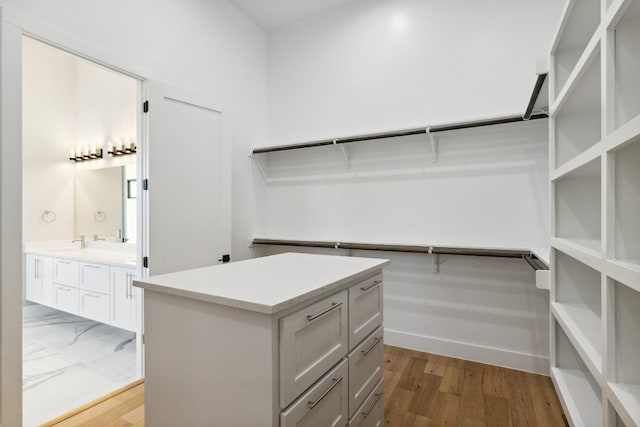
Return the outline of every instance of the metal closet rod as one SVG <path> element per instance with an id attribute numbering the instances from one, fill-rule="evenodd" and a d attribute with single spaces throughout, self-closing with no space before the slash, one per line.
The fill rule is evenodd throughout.
<path id="1" fill-rule="evenodd" d="M 547 72 L 542 74 L 538 74 L 536 82 L 529 102 L 523 117 L 524 120 L 530 120 L 532 116 L 533 109 L 536 103 L 548 74 Z"/>
<path id="2" fill-rule="evenodd" d="M 534 270 L 547 270 L 550 268 L 531 251 L 523 250 L 450 247 L 414 245 L 372 244 L 362 243 L 339 242 L 319 241 L 306 241 L 256 238 L 252 240 L 254 245 L 271 245 L 344 249 L 382 251 L 445 255 L 482 256 L 508 258 L 517 258 L 524 259 Z"/>
<path id="3" fill-rule="evenodd" d="M 504 124 L 548 118 L 547 114 L 532 114 L 525 120 L 523 116 L 510 116 L 492 119 L 466 122 L 461 122 L 453 124 L 418 128 L 380 133 L 368 134 L 327 140 L 323 140 L 304 143 L 271 147 L 259 148 L 253 150 L 253 154 L 258 154 L 306 148 L 333 145 L 381 139 L 440 132 L 472 128 Z"/>

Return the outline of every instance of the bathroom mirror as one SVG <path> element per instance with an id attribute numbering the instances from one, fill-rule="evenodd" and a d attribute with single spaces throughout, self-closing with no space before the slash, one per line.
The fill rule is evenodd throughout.
<path id="1" fill-rule="evenodd" d="M 75 184 L 75 232 L 76 236 L 84 235 L 87 241 L 97 239 L 112 242 L 120 242 L 135 243 L 136 233 L 136 201 L 135 197 L 136 179 L 136 165 L 127 165 L 99 169 L 77 170 Z"/>

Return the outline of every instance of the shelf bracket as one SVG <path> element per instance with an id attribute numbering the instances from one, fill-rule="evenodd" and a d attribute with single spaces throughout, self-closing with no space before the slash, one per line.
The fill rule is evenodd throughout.
<path id="1" fill-rule="evenodd" d="M 337 139 L 333 139 L 333 144 L 337 146 L 341 149 L 342 154 L 347 166 L 347 169 L 350 169 L 351 167 L 349 156 L 348 154 L 349 154 L 344 144 L 339 144 L 337 143 Z"/>
<path id="2" fill-rule="evenodd" d="M 431 132 L 431 128 L 427 126 L 426 131 L 426 132 L 429 137 L 431 146 L 432 154 L 432 162 L 436 164 L 439 160 L 438 155 L 438 145 L 437 136 L 433 133 Z"/>
<path id="3" fill-rule="evenodd" d="M 262 162 L 258 157 L 258 156 L 252 154 L 248 156 L 253 160 L 253 162 L 257 167 L 264 181 L 267 182 L 267 178 L 266 173 L 262 164 Z"/>
<path id="4" fill-rule="evenodd" d="M 436 253 L 435 255 L 433 252 L 433 247 L 428 247 L 428 252 L 431 256 L 432 254 L 433 264 L 433 273 L 440 273 L 440 255 Z"/>

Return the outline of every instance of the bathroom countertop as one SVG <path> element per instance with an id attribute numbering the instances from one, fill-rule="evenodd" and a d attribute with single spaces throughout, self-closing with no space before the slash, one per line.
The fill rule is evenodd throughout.
<path id="1" fill-rule="evenodd" d="M 368 258 L 292 253 L 285 253 L 271 256 L 160 275 L 134 281 L 134 285 L 149 290 L 262 313 L 273 314 L 337 288 L 353 280 L 363 279 L 374 274 L 390 263 L 390 260 Z"/>
<path id="2" fill-rule="evenodd" d="M 29 249 L 25 250 L 25 254 L 31 254 L 43 256 L 47 256 L 77 261 L 86 261 L 114 265 L 119 265 L 125 267 L 136 267 L 136 252 L 88 248 L 81 249 L 77 247 L 60 247 L 58 248 L 47 248 Z"/>

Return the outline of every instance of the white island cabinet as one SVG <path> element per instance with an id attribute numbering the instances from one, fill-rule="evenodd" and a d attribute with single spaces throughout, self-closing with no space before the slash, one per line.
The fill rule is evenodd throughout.
<path id="1" fill-rule="evenodd" d="M 383 382 L 382 268 L 390 261 L 381 259 L 288 253 L 244 261 L 162 275 L 134 281 L 134 285 L 145 289 L 144 323 L 145 327 L 145 420 L 150 425 L 161 427 L 181 425 L 204 426 L 381 426 L 383 422 L 382 400 Z"/>

